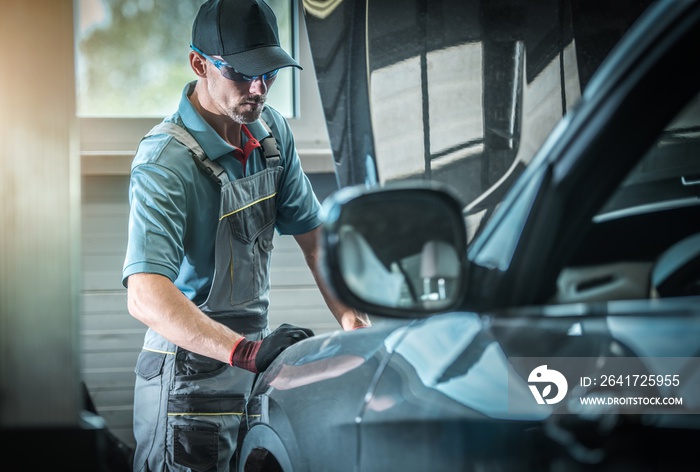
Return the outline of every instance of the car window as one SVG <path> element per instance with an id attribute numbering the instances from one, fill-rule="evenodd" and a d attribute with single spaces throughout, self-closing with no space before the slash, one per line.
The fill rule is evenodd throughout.
<path id="1" fill-rule="evenodd" d="M 594 218 L 588 235 L 570 265 L 558 275 L 556 295 L 552 301 L 560 303 L 600 301 L 700 294 L 700 93 L 698 93 L 667 126 Z"/>
<path id="2" fill-rule="evenodd" d="M 681 205 L 697 205 L 700 194 L 700 94 L 698 94 L 670 124 L 614 194 L 599 214 L 598 220 L 622 216 L 631 212 L 646 212 L 666 206 Z"/>

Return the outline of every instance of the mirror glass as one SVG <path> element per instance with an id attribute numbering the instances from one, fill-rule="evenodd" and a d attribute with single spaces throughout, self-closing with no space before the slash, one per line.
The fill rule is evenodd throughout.
<path id="1" fill-rule="evenodd" d="M 384 194 L 379 198 L 351 202 L 343 208 L 337 229 L 340 272 L 347 287 L 357 297 L 368 303 L 379 306 L 422 311 L 437 311 L 452 306 L 458 296 L 462 277 L 462 259 L 464 250 L 457 225 L 464 225 L 446 205 L 439 205 L 435 199 L 428 199 L 409 193 L 401 193 L 399 197 Z"/>

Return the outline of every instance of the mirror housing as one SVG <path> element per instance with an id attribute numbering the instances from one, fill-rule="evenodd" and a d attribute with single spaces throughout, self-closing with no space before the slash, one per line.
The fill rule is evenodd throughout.
<path id="1" fill-rule="evenodd" d="M 434 182 L 403 182 L 370 189 L 362 186 L 341 189 L 324 201 L 324 220 L 321 239 L 321 272 L 338 298 L 354 308 L 367 313 L 386 316 L 419 318 L 454 309 L 463 298 L 466 257 L 466 231 L 460 203 L 445 187 Z"/>

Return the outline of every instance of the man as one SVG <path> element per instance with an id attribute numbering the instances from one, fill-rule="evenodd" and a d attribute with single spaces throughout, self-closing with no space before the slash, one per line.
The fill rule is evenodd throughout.
<path id="1" fill-rule="evenodd" d="M 342 328 L 347 330 L 370 325 L 367 317 L 340 304 L 326 291 L 316 272 L 319 204 L 300 165 L 289 126 L 279 113 L 264 103 L 279 68 L 300 67 L 279 45 L 276 20 L 271 9 L 261 0 L 209 0 L 201 6 L 193 25 L 189 63 L 198 79 L 185 87 L 178 110 L 141 141 L 131 170 L 129 236 L 122 281 L 128 289 L 128 311 L 149 327 L 137 364 L 134 409 L 135 454 L 133 470 L 228 470 L 236 447 L 237 433 L 246 398 L 257 372 L 263 371 L 287 347 L 313 334 L 308 330 L 284 324 L 270 334 L 268 327 L 269 260 L 274 229 L 295 237 L 330 309 Z"/>

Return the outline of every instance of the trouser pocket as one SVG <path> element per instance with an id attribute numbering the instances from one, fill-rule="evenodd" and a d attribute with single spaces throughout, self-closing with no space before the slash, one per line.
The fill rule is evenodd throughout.
<path id="1" fill-rule="evenodd" d="M 205 472 L 216 471 L 219 454 L 219 428 L 215 425 L 210 424 L 188 425 L 173 425 L 173 455 L 175 463 L 199 472 Z"/>
<path id="2" fill-rule="evenodd" d="M 192 398 L 171 398 L 168 407 L 168 434 L 166 447 L 172 460 L 171 471 L 191 470 L 199 472 L 228 471 L 237 446 L 238 432 L 241 421 L 244 397 L 236 395 L 231 398 L 211 396 Z"/>
<path id="3" fill-rule="evenodd" d="M 161 374 L 166 354 L 165 353 L 150 351 L 145 349 L 140 352 L 134 372 L 145 380 L 150 380 Z"/>

